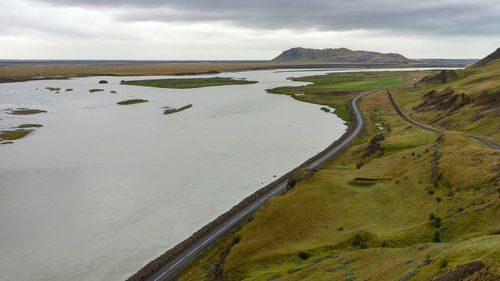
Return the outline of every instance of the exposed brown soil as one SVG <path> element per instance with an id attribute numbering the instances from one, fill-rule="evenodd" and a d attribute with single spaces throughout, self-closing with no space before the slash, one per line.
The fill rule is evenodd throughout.
<path id="1" fill-rule="evenodd" d="M 454 90 L 450 88 L 448 88 L 440 92 L 433 90 L 425 94 L 422 102 L 413 109 L 418 112 L 434 110 L 438 110 L 445 111 L 451 109 L 456 110 L 462 106 L 464 106 L 460 104 L 467 104 L 463 101 L 457 102 L 460 98 L 460 96 L 456 94 Z"/>
<path id="2" fill-rule="evenodd" d="M 485 267 L 484 263 L 480 261 L 474 261 L 466 264 L 460 265 L 459 265 L 453 270 L 447 271 L 443 273 L 439 276 L 432 279 L 432 281 L 457 281 L 462 280 L 469 276 L 473 275 L 475 272 L 479 271 Z"/>
<path id="3" fill-rule="evenodd" d="M 382 141 L 385 139 L 385 135 L 383 134 L 377 134 L 377 135 L 373 137 L 370 141 L 370 143 L 368 146 L 365 150 L 365 152 L 362 157 L 363 158 L 369 157 L 369 156 L 373 155 L 379 151 L 383 152 L 384 150 L 380 143 Z"/>
<path id="4" fill-rule="evenodd" d="M 423 78 L 420 82 L 427 83 L 433 83 L 444 84 L 453 80 L 458 77 L 456 71 L 452 70 L 442 70 L 439 74 L 435 75 L 428 76 Z"/>
<path id="5" fill-rule="evenodd" d="M 498 110 L 500 107 L 500 90 L 493 92 L 484 92 L 482 93 L 474 104 L 475 107 L 480 107 L 481 112 L 482 111 L 491 111 L 491 114 L 492 112 L 494 116 L 500 116 L 500 110 Z"/>

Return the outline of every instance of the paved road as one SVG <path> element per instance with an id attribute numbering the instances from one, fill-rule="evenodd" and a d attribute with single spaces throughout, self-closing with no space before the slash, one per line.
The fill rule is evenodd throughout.
<path id="1" fill-rule="evenodd" d="M 410 119 L 403 113 L 395 102 L 391 93 L 388 89 L 387 93 L 390 100 L 395 110 L 400 117 L 407 122 L 415 126 L 425 130 L 434 132 L 442 134 L 446 132 L 439 130 L 432 128 L 416 123 L 412 120 Z M 468 135 L 469 137 L 474 139 L 487 145 L 497 149 L 500 149 L 500 145 L 478 137 L 470 135 Z"/>
<path id="2" fill-rule="evenodd" d="M 158 271 L 147 279 L 147 281 L 162 281 L 167 279 L 180 269 L 191 261 L 204 249 L 240 222 L 246 217 L 253 212 L 270 198 L 282 192 L 287 186 L 287 180 L 285 179 L 272 190 L 265 194 L 218 226 L 213 230 L 182 252 L 179 256 L 169 262 Z M 334 147 L 324 155 L 307 166 L 308 168 L 312 169 L 317 167 L 349 144 L 360 132 L 364 124 L 362 116 L 356 104 L 359 98 L 374 92 L 394 87 L 401 86 L 405 84 L 381 88 L 361 93 L 351 101 L 351 106 L 357 120 L 357 125 L 350 135 L 344 139 L 341 143 Z"/>

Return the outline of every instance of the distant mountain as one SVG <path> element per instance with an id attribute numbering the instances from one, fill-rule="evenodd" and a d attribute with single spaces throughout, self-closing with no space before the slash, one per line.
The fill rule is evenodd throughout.
<path id="1" fill-rule="evenodd" d="M 393 53 L 382 53 L 366 51 L 354 51 L 346 48 L 326 49 L 293 48 L 283 52 L 277 57 L 272 60 L 272 62 L 283 63 L 324 63 L 347 64 L 377 64 L 384 65 L 407 64 L 413 61 L 399 54 Z"/>

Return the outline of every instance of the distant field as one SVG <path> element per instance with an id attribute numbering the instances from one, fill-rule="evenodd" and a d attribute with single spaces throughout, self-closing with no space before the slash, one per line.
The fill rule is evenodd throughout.
<path id="1" fill-rule="evenodd" d="M 179 75 L 212 73 L 264 69 L 320 68 L 351 67 L 434 67 L 440 66 L 461 67 L 466 64 L 446 63 L 434 63 L 424 62 L 416 64 L 398 65 L 373 65 L 332 63 L 282 63 L 260 62 L 218 62 L 202 63 L 198 62 L 176 63 L 149 63 L 145 62 L 137 63 L 115 63 L 107 62 L 83 63 L 79 64 L 75 62 L 72 64 L 68 63 L 36 64 L 0 64 L 0 82 L 14 82 L 18 80 L 37 78 L 61 76 L 90 76 L 105 75 L 128 76 L 153 75 Z"/>
<path id="2" fill-rule="evenodd" d="M 39 65 L 8 65 L 0 66 L 0 78 L 26 78 L 52 76 L 79 76 L 102 75 L 135 76 L 144 75 L 176 75 L 189 74 L 212 73 L 227 71 L 234 71 L 269 68 L 277 65 L 269 63 L 167 63 L 163 64 L 61 64 Z"/>
<path id="3" fill-rule="evenodd" d="M 144 80 L 122 81 L 122 84 L 141 86 L 157 87 L 164 88 L 176 88 L 180 89 L 189 88 L 195 88 L 215 86 L 229 85 L 248 84 L 253 84 L 258 82 L 254 81 L 241 80 L 232 78 L 220 77 L 214 77 L 212 78 L 196 78 L 162 79 Z"/>

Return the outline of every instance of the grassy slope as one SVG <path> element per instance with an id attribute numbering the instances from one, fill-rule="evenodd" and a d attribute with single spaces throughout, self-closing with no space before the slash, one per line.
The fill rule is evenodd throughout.
<path id="1" fill-rule="evenodd" d="M 328 163 L 311 179 L 300 183 L 290 192 L 271 199 L 255 213 L 255 219 L 245 225 L 237 233 L 241 241 L 232 248 L 224 263 L 224 280 L 233 280 L 341 280 L 353 275 L 360 280 L 397 280 L 412 268 L 420 270 L 412 280 L 426 280 L 442 271 L 473 260 L 480 260 L 486 264 L 488 271 L 500 276 L 500 236 L 500 211 L 499 202 L 500 152 L 472 140 L 460 132 L 450 132 L 441 137 L 437 134 L 410 127 L 395 114 L 385 93 L 379 92 L 363 98 L 359 104 L 363 113 L 378 114 L 365 116 L 366 125 L 361 134 L 347 149 Z M 211 246 L 202 257 L 185 270 L 180 280 L 213 280 L 207 270 L 219 257 L 220 250 Z M 298 87 L 303 99 L 322 100 L 327 104 L 337 104 L 336 93 L 326 86 L 323 97 L 317 86 Z M 386 139 L 380 142 L 383 151 L 379 150 L 372 155 L 363 157 L 370 140 L 378 133 L 385 133 Z M 429 216 L 431 212 L 441 218 L 444 228 L 440 229 L 429 224 Z M 366 238 L 367 250 L 353 245 L 356 235 Z M 374 184 L 360 184 L 354 178 L 379 178 Z M 427 256 L 431 258 L 431 264 L 419 268 L 416 264 Z M 442 243 L 431 243 L 436 230 L 441 234 Z M 298 257 L 299 251 L 313 255 L 304 261 Z M 417 99 L 413 94 L 417 92 L 409 88 L 407 100 Z M 349 100 L 352 93 L 339 95 L 341 100 Z M 422 243 L 430 247 L 420 250 Z M 441 176 L 433 180 L 432 174 Z"/>
<path id="2" fill-rule="evenodd" d="M 156 87 L 165 88 L 176 88 L 180 89 L 191 88 L 195 88 L 215 86 L 229 85 L 252 84 L 257 83 L 257 81 L 250 81 L 231 78 L 219 77 L 215 77 L 211 78 L 190 78 L 168 79 L 141 80 L 127 81 L 123 81 L 122 84 L 144 86 Z"/>
<path id="3" fill-rule="evenodd" d="M 396 101 L 404 111 L 417 121 L 445 130 L 457 130 L 462 131 L 500 143 L 500 60 L 496 60 L 486 65 L 478 68 L 469 68 L 462 70 L 444 72 L 441 76 L 446 78 L 446 83 L 435 81 L 431 83 L 419 83 L 415 89 L 404 89 L 392 92 Z M 422 101 L 426 100 L 425 94 L 429 93 L 432 89 L 436 92 L 435 96 L 439 103 L 421 105 Z M 454 93 L 449 97 L 443 96 L 442 93 L 450 90 Z M 452 99 L 457 99 L 452 103 Z"/>

